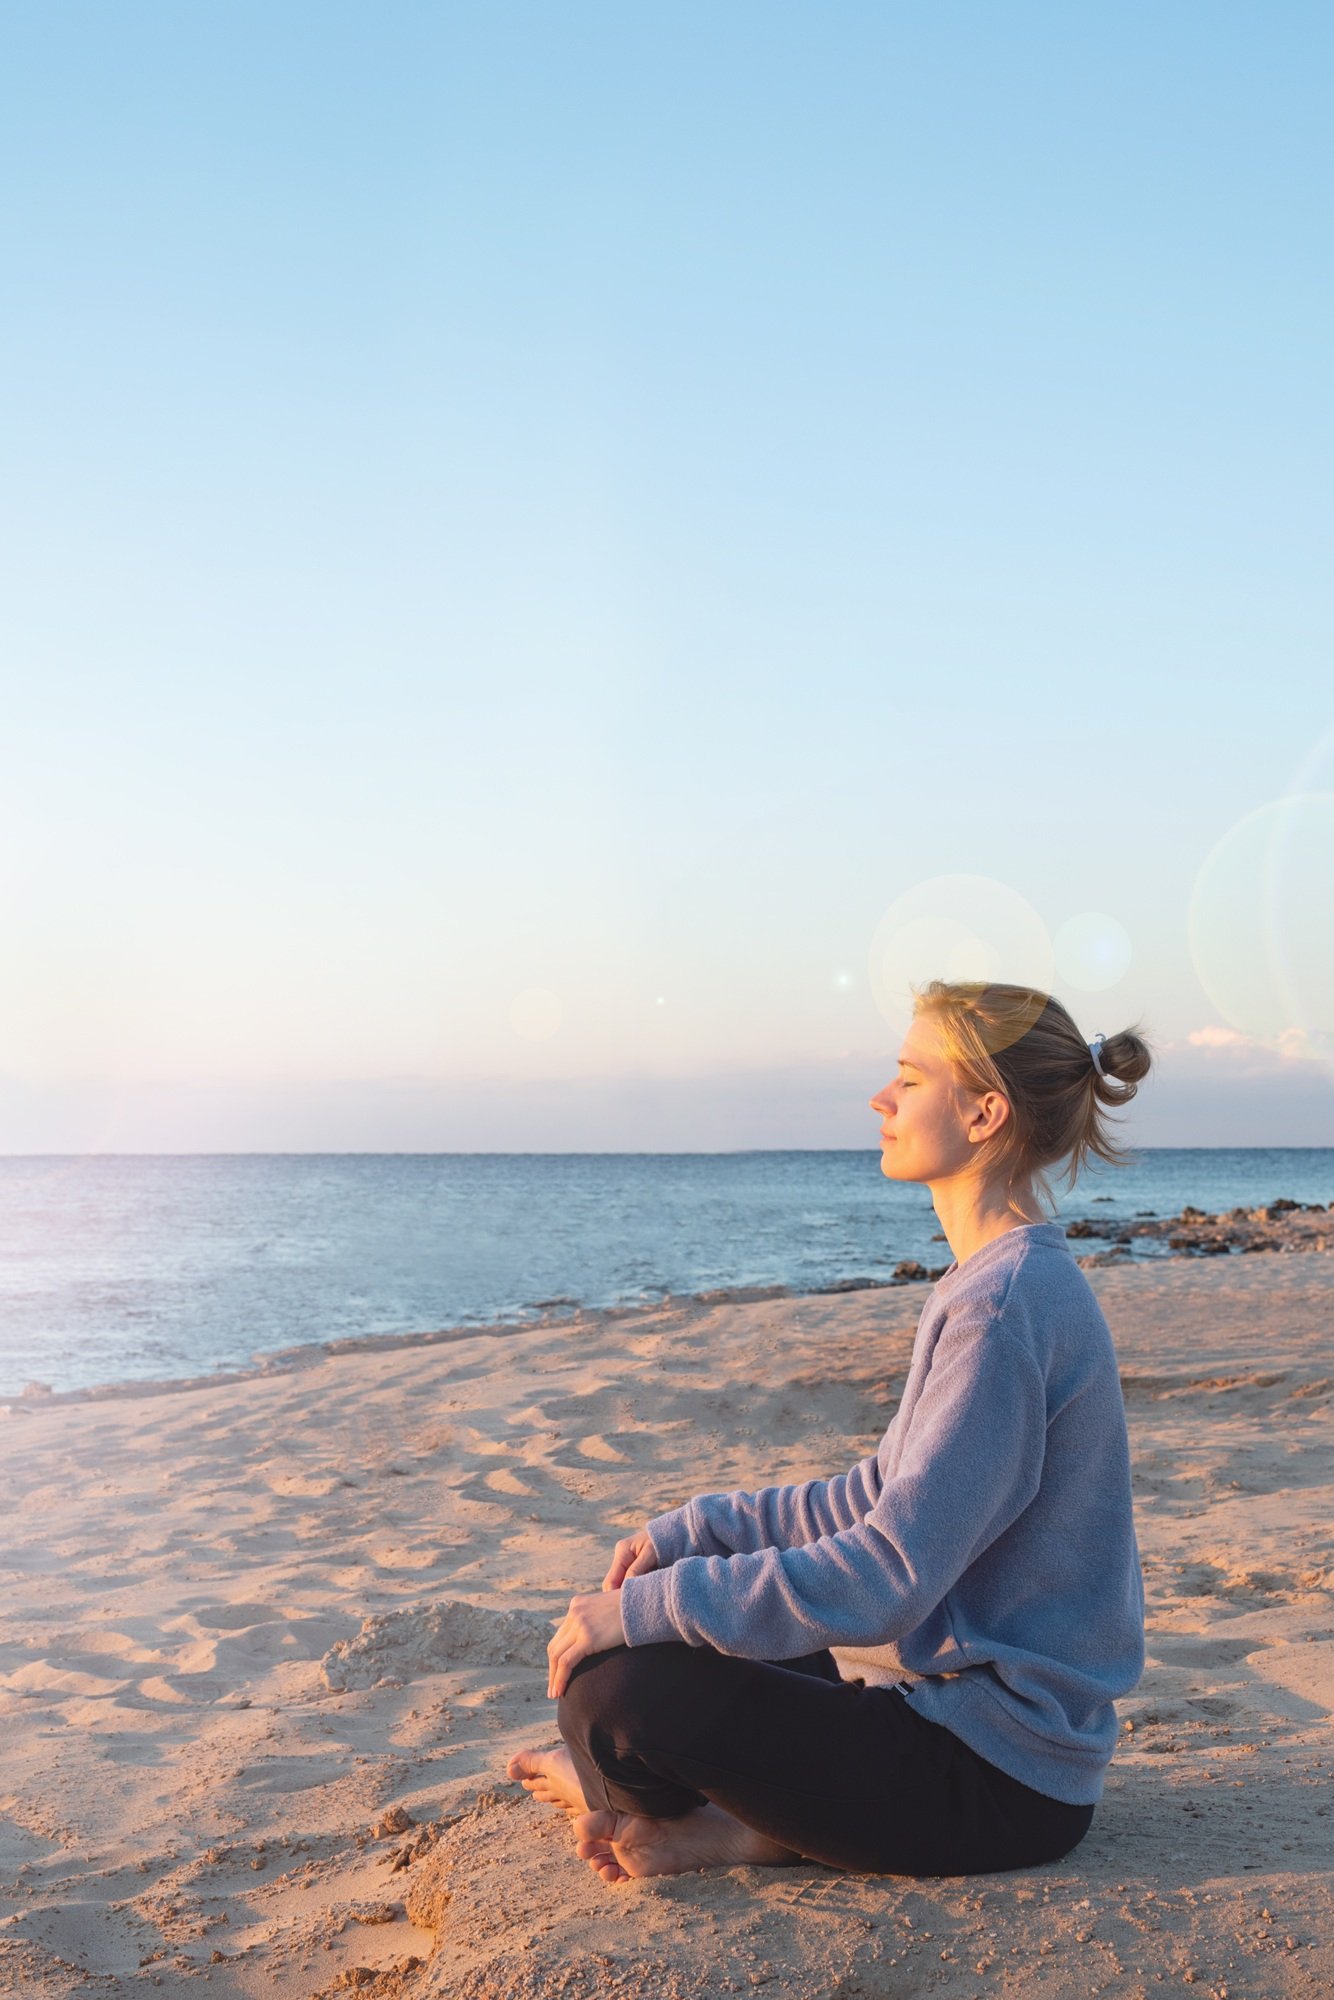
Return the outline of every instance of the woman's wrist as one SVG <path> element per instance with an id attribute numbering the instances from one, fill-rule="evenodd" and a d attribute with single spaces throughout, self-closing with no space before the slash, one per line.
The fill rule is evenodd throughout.
<path id="1" fill-rule="evenodd" d="M 687 1515 L 687 1505 L 660 1515 L 646 1523 L 645 1530 L 653 1545 L 660 1567 L 665 1567 L 695 1552 L 694 1541 Z"/>
<path id="2" fill-rule="evenodd" d="M 633 1647 L 646 1644 L 679 1641 L 681 1636 L 673 1623 L 670 1613 L 670 1565 L 625 1579 L 620 1591 L 622 1628 L 627 1646 Z"/>

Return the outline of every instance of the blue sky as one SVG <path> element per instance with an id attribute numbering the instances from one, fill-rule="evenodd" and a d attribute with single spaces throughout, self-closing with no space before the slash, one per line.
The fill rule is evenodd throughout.
<path id="1" fill-rule="evenodd" d="M 0 79 L 7 434 L 1 469 L 5 723 L 0 759 L 7 963 L 0 1008 L 3 1149 L 572 1148 L 862 1143 L 901 1028 L 883 982 L 942 969 L 895 948 L 895 912 L 924 911 L 995 977 L 1049 979 L 1090 1035 L 1142 1020 L 1163 1059 L 1127 1125 L 1143 1144 L 1326 1144 L 1334 1127 L 1334 957 L 1318 896 L 1334 862 L 1330 532 L 1330 17 L 1325 9 L 801 6 L 8 7 Z"/>

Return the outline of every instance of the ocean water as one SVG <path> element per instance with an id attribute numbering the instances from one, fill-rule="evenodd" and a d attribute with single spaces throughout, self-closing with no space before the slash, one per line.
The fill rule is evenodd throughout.
<path id="1" fill-rule="evenodd" d="M 951 1261 L 925 1188 L 888 1182 L 873 1150 L 684 1154 L 0 1157 L 0 1397 L 40 1382 L 56 1390 L 238 1370 L 273 1350 L 330 1339 L 501 1323 L 688 1294 L 774 1285 L 807 1292 L 853 1279 L 886 1279 L 902 1258 L 940 1267 Z M 1058 1219 L 1175 1214 L 1187 1201 L 1209 1211 L 1288 1198 L 1326 1203 L 1334 1198 L 1334 1149 L 1143 1149 L 1126 1168 L 1091 1170 L 1072 1194 L 1058 1193 Z M 1160 1245 L 1138 1244 L 1136 1256 L 1162 1255 Z"/>

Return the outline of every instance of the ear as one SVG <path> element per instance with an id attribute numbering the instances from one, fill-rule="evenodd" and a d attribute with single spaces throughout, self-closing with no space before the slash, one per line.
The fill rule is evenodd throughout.
<path id="1" fill-rule="evenodd" d="M 970 1143 L 980 1143 L 990 1140 L 1000 1132 L 1010 1117 L 1011 1108 L 1007 1099 L 1000 1093 L 988 1091 L 978 1100 L 968 1124 L 967 1136 Z"/>

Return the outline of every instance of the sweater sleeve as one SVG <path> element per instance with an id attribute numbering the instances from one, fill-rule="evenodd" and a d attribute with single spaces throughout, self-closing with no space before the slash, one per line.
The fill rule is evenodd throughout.
<path id="1" fill-rule="evenodd" d="M 687 1555 L 663 1569 L 627 1579 L 622 1588 L 622 1615 L 628 1645 L 677 1640 L 748 1658 L 790 1659 L 830 1645 L 882 1645 L 911 1631 L 937 1606 L 969 1564 L 1017 1518 L 1039 1489 L 1047 1431 L 1044 1377 L 1031 1350 L 987 1313 L 943 1327 L 897 1466 L 863 1517 L 843 1523 L 832 1511 L 854 1505 L 849 1489 L 827 1495 L 829 1530 L 796 1546 L 767 1546 L 740 1553 Z"/>
<path id="2" fill-rule="evenodd" d="M 881 1483 L 877 1456 L 873 1453 L 848 1471 L 833 1478 L 748 1492 L 742 1490 L 697 1496 L 676 1509 L 652 1519 L 646 1526 L 662 1566 L 668 1566 L 688 1556 L 723 1556 L 804 1545 L 854 1525 L 869 1513 L 879 1494 Z"/>

